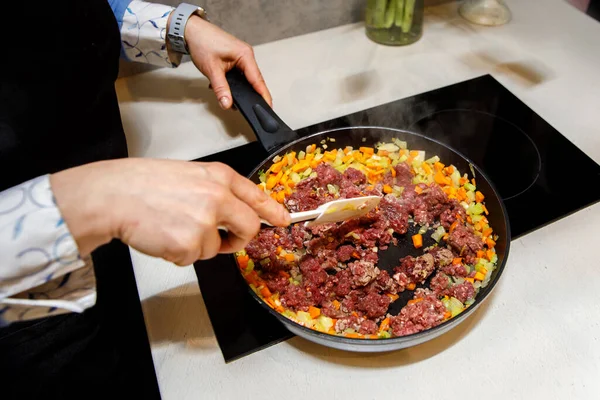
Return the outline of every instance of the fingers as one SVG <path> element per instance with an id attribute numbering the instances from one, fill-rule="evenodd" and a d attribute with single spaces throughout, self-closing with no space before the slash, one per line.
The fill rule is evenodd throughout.
<path id="1" fill-rule="evenodd" d="M 207 73 L 212 88 L 222 109 L 226 110 L 232 107 L 232 98 L 231 91 L 225 76 L 225 71 L 221 68 L 215 67 L 210 69 L 210 72 Z"/>
<path id="2" fill-rule="evenodd" d="M 273 107 L 271 94 L 270 93 L 258 66 L 251 47 L 248 47 L 248 49 L 244 55 L 240 58 L 237 64 L 238 68 L 243 72 L 249 82 L 254 88 L 265 100 L 271 107 Z"/>
<path id="3" fill-rule="evenodd" d="M 242 250 L 258 233 L 261 225 L 260 220 L 255 211 L 251 209 L 248 205 L 229 192 L 229 201 L 224 201 L 221 205 L 221 211 L 218 217 L 219 224 L 225 226 L 228 230 L 228 237 L 222 240 L 219 252 L 224 253 L 229 253 Z"/>
<path id="4" fill-rule="evenodd" d="M 231 181 L 231 189 L 234 195 L 241 199 L 259 215 L 270 223 L 275 226 L 280 226 L 284 227 L 290 225 L 290 217 L 289 213 L 285 208 L 270 197 L 262 190 L 257 187 L 254 183 L 238 174 L 234 174 Z"/>

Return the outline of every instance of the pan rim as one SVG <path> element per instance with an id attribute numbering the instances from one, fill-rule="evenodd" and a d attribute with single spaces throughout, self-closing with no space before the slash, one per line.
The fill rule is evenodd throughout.
<path id="1" fill-rule="evenodd" d="M 494 184 L 481 169 L 470 159 L 452 147 L 437 140 L 416 132 L 402 129 L 376 126 L 351 126 L 331 129 L 310 134 L 299 138 L 275 150 L 249 174 L 248 178 L 258 172 L 270 158 L 301 142 L 317 136 L 322 136 L 328 133 L 346 130 L 373 129 L 402 133 L 418 137 L 435 143 L 446 148 L 455 153 L 471 165 L 489 185 L 494 194 L 498 198 L 505 222 L 506 228 L 506 239 L 505 254 L 503 260 L 497 269 L 496 277 L 490 281 L 484 296 L 476 298 L 473 304 L 455 317 L 449 319 L 434 327 L 415 333 L 399 337 L 371 339 L 365 338 L 350 338 L 321 332 L 304 326 L 295 321 L 284 316 L 267 305 L 250 287 L 238 269 L 236 268 L 250 293 L 257 302 L 284 324 L 288 323 L 310 336 L 314 336 L 326 341 L 333 341 L 350 345 L 387 346 L 405 342 L 416 341 L 420 343 L 424 343 L 447 332 L 454 327 L 449 325 L 457 325 L 473 314 L 476 309 L 491 295 L 504 271 L 508 258 L 511 241 L 511 229 L 505 204 Z M 237 267 L 237 261 L 233 255 L 230 255 Z M 444 332 L 436 334 L 439 330 Z M 425 339 L 419 342 L 419 338 Z"/>

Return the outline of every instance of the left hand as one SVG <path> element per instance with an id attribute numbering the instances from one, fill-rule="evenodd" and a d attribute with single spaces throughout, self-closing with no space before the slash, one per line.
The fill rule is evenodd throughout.
<path id="1" fill-rule="evenodd" d="M 235 66 L 240 69 L 254 88 L 272 108 L 272 98 L 259 69 L 251 46 L 210 23 L 197 16 L 192 16 L 188 21 L 185 28 L 185 35 L 189 51 L 194 64 L 209 80 L 221 107 L 226 110 L 232 107 L 232 95 L 225 74 Z"/>

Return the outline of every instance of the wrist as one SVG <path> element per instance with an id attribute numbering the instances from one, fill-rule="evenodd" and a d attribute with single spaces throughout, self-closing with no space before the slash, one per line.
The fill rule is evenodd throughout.
<path id="1" fill-rule="evenodd" d="M 103 186 L 100 180 L 99 169 L 104 169 L 104 164 L 110 162 L 98 162 L 58 172 L 50 176 L 50 183 L 56 203 L 65 223 L 76 243 L 81 257 L 85 257 L 98 247 L 109 242 L 112 238 L 111 219 L 107 212 L 106 199 L 103 193 L 95 193 L 94 188 Z"/>

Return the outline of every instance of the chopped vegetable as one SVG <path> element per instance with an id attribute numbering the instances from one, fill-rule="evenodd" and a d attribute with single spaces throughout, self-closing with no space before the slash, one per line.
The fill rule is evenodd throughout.
<path id="1" fill-rule="evenodd" d="M 415 234 L 417 235 L 413 235 L 412 238 L 413 244 L 415 248 L 421 248 L 423 245 L 423 239 L 421 234 Z"/>

